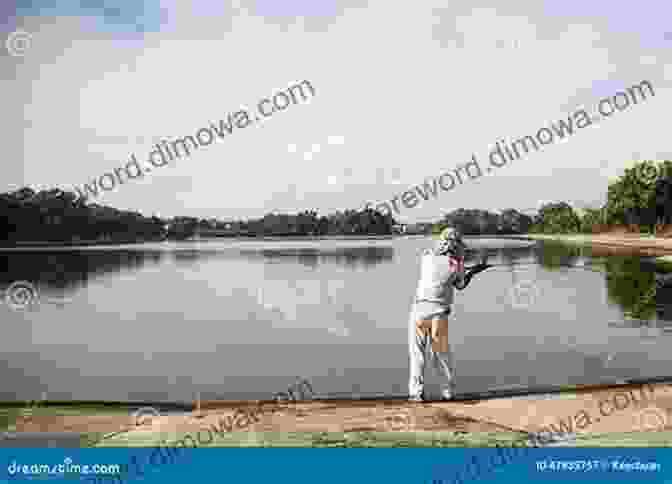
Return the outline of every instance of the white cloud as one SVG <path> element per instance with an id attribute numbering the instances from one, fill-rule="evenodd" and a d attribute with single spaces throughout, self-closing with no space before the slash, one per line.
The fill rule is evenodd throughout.
<path id="1" fill-rule="evenodd" d="M 670 54 L 666 49 L 628 50 L 623 37 L 583 21 L 552 20 L 531 3 L 522 15 L 498 3 L 457 1 L 440 11 L 433 8 L 438 2 L 423 1 L 416 4 L 371 0 L 367 8 L 347 9 L 339 2 L 339 16 L 283 25 L 274 19 L 253 16 L 251 9 L 222 8 L 207 15 L 173 0 L 161 0 L 170 14 L 163 31 L 146 34 L 144 47 L 118 48 L 117 40 L 108 35 L 80 32 L 71 18 L 43 19 L 39 25 L 26 26 L 46 40 L 19 61 L 9 56 L 0 57 L 0 84 L 7 95 L 2 108 L 12 122 L 5 129 L 5 157 L 13 162 L 0 164 L 1 192 L 23 184 L 73 186 L 124 164 L 132 151 L 145 156 L 152 146 L 95 146 L 95 131 L 105 136 L 182 137 L 244 105 L 253 108 L 257 101 L 306 78 L 316 89 L 315 97 L 241 131 L 147 177 L 142 183 L 130 182 L 105 195 L 111 204 L 150 213 L 216 216 L 225 207 L 242 217 L 266 213 L 273 203 L 295 203 L 293 210 L 362 207 L 366 201 L 392 199 L 404 185 L 414 185 L 468 161 L 472 153 L 483 159 L 497 139 L 516 139 L 566 115 L 567 104 L 599 101 L 589 91 L 594 81 L 608 79 L 629 85 L 649 76 L 653 83 L 672 79 Z M 433 218 L 454 207 L 534 206 L 539 197 L 593 199 L 597 191 L 606 191 L 606 174 L 598 169 L 603 158 L 610 160 L 610 173 L 634 151 L 657 153 L 667 149 L 666 95 L 661 85 L 654 98 L 577 133 L 570 139 L 459 187 L 435 202 L 425 202 L 404 214 L 412 218 Z M 346 166 L 357 166 L 343 190 L 330 190 L 325 165 L 331 173 L 341 173 Z M 447 41 L 462 32 L 465 49 L 453 49 Z M 387 167 L 382 182 L 374 181 L 376 167 Z M 516 42 L 516 48 L 496 48 L 498 41 Z M 282 191 L 294 182 L 296 198 Z M 398 181 L 392 168 L 401 167 Z"/>

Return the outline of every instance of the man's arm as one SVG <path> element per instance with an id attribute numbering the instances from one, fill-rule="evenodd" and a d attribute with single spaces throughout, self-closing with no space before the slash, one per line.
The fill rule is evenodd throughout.
<path id="1" fill-rule="evenodd" d="M 463 290 L 468 284 L 468 275 L 465 271 L 463 260 L 462 258 L 451 258 L 450 262 L 450 266 L 454 273 L 453 280 L 453 286 L 459 290 Z"/>
<path id="2" fill-rule="evenodd" d="M 464 290 L 469 284 L 472 280 L 473 276 L 493 266 L 489 265 L 489 264 L 481 263 L 467 270 L 466 272 L 458 273 L 454 285 L 458 290 Z"/>

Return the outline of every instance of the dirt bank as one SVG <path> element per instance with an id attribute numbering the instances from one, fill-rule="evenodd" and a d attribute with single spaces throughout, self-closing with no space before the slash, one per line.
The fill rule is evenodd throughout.
<path id="1" fill-rule="evenodd" d="M 672 238 L 664 238 L 660 237 L 644 236 L 637 234 L 622 234 L 618 235 L 612 234 L 578 235 L 556 234 L 527 234 L 526 237 L 532 240 L 553 240 L 564 242 L 590 246 L 595 250 L 601 249 L 615 253 L 622 254 L 626 253 L 653 256 L 659 256 L 672 255 Z"/>
<path id="2" fill-rule="evenodd" d="M 641 432 L 654 433 L 672 430 L 672 384 L 653 384 L 644 386 L 636 385 L 568 391 L 558 394 L 469 401 L 414 403 L 395 401 L 314 401 L 272 404 L 273 410 L 260 412 L 254 422 L 248 422 L 226 433 L 226 438 L 217 437 L 211 445 L 248 445 L 251 436 L 265 434 L 297 434 L 309 435 L 325 433 L 346 435 L 356 433 L 450 433 L 457 435 L 509 434 L 509 438 L 521 439 L 533 432 L 546 431 L 576 434 L 600 434 Z M 129 415 L 36 416 L 16 423 L 16 432 L 70 432 L 110 434 L 120 432 L 107 438 L 102 444 L 116 446 L 153 445 L 160 440 L 170 443 L 180 436 L 202 434 L 208 429 L 221 428 L 222 422 L 259 407 L 257 402 L 201 402 L 201 410 L 179 415 L 154 417 L 137 426 Z"/>

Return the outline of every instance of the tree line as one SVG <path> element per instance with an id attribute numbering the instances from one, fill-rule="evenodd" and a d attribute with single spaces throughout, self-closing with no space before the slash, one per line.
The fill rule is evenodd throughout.
<path id="1" fill-rule="evenodd" d="M 626 169 L 623 175 L 608 184 L 606 201 L 601 207 L 576 210 L 568 203 L 564 202 L 551 203 L 543 205 L 535 217 L 529 232 L 538 233 L 600 233 L 618 227 L 630 232 L 655 234 L 667 229 L 672 222 L 672 161 L 646 161 L 636 162 L 633 167 Z"/>
<path id="2" fill-rule="evenodd" d="M 0 244 L 7 246 L 41 244 L 126 243 L 190 238 L 196 234 L 245 237 L 279 236 L 390 235 L 405 232 L 390 213 L 384 214 L 372 208 L 338 211 L 328 215 L 320 215 L 313 209 L 294 214 L 268 214 L 260 218 L 225 222 L 219 220 L 180 216 L 170 218 L 146 217 L 138 212 L 121 210 L 89 202 L 71 192 L 55 189 L 37 192 L 27 187 L 16 191 L 0 194 L 0 235 Z M 642 161 L 625 170 L 624 174 L 608 185 L 606 202 L 602 207 L 576 210 L 567 201 L 544 204 L 534 216 L 528 216 L 514 209 L 508 209 L 498 214 L 484 210 L 460 208 L 445 215 L 437 223 L 421 224 L 420 233 L 437 233 L 448 225 L 458 226 L 466 235 L 497 235 L 535 233 L 597 233 L 607 231 L 616 226 L 626 227 L 628 231 L 656 233 L 672 224 L 672 161 Z"/>
<path id="3" fill-rule="evenodd" d="M 45 190 L 37 192 L 27 187 L 16 191 L 0 194 L 0 235 L 0 244 L 7 246 L 22 245 L 120 243 L 187 239 L 200 232 L 218 230 L 225 235 L 238 236 L 291 236 L 366 235 L 392 235 L 396 223 L 391 215 L 381 213 L 372 209 L 338 211 L 333 214 L 320 216 L 316 211 L 304 211 L 297 214 L 268 214 L 261 218 L 235 222 L 225 222 L 180 216 L 170 218 L 148 217 L 134 211 L 125 211 L 89 202 L 73 193 L 57 189 Z"/>
<path id="4" fill-rule="evenodd" d="M 164 222 L 157 217 L 145 217 L 139 213 L 119 210 L 95 204 L 87 204 L 85 200 L 70 192 L 55 189 L 36 192 L 30 188 L 23 188 L 14 192 L 0 194 L 0 233 L 4 234 L 0 240 L 4 245 L 49 243 L 50 244 L 87 242 L 122 243 L 144 240 L 160 240 L 165 237 Z"/>
<path id="5" fill-rule="evenodd" d="M 233 222 L 201 221 L 198 228 L 206 234 L 208 229 L 221 231 L 225 234 L 244 236 L 319 236 L 342 235 L 392 235 L 397 221 L 389 214 L 385 214 L 370 208 L 362 210 L 352 210 L 338 211 L 326 216 L 320 216 L 317 211 L 311 210 L 303 211 L 297 214 L 268 214 L 261 218 L 244 221 L 242 220 Z"/>
<path id="6" fill-rule="evenodd" d="M 511 235 L 527 233 L 533 222 L 533 218 L 514 209 L 507 209 L 498 214 L 485 210 L 460 208 L 445 215 L 442 220 L 435 224 L 433 224 L 432 233 L 436 234 L 449 225 L 459 228 L 464 235 Z"/>

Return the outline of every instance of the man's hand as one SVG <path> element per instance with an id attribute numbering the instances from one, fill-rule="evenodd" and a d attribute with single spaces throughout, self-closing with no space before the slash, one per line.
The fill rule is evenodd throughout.
<path id="1" fill-rule="evenodd" d="M 485 263 L 480 263 L 475 266 L 468 268 L 464 277 L 464 281 L 462 285 L 456 285 L 457 290 L 464 290 L 469 284 L 472 280 L 473 276 L 493 266 Z"/>
<path id="2" fill-rule="evenodd" d="M 492 265 L 485 263 L 480 263 L 468 269 L 471 274 L 474 275 L 483 271 L 491 267 L 492 267 Z"/>

